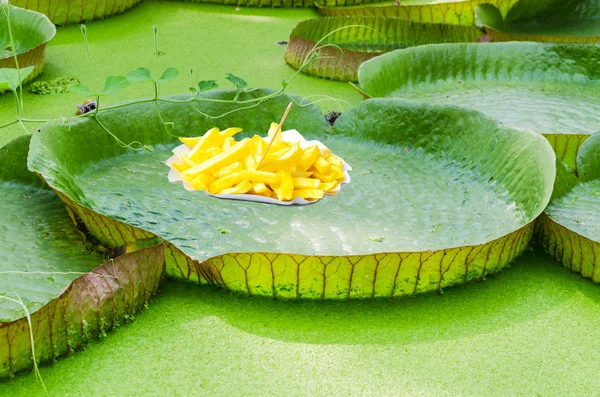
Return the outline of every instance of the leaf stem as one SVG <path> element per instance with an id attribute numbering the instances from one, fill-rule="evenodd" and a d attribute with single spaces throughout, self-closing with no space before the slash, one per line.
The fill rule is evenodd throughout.
<path id="1" fill-rule="evenodd" d="M 90 73 L 90 76 L 92 80 L 92 85 L 93 91 L 97 93 L 97 88 L 95 82 L 95 77 L 91 55 L 87 34 L 87 29 L 85 24 L 81 24 L 80 27 L 84 40 L 86 51 L 88 62 L 89 69 Z"/>
<path id="2" fill-rule="evenodd" d="M 23 89 L 22 85 L 21 74 L 18 60 L 17 51 L 15 45 L 12 29 L 10 14 L 11 6 L 8 4 L 3 6 L 4 12 L 6 16 L 7 22 L 7 26 L 11 47 L 16 69 L 19 82 L 20 100 L 17 96 L 17 113 L 20 118 L 22 115 L 24 105 L 23 100 Z"/>
<path id="3" fill-rule="evenodd" d="M 49 394 L 46 387 L 38 367 L 36 357 L 35 350 L 35 346 L 31 316 L 29 311 L 20 297 L 15 291 L 14 293 L 18 299 L 11 298 L 7 296 L 0 296 L 0 298 L 19 304 L 24 312 L 25 313 L 28 325 L 31 349 L 32 358 L 34 369 L 36 376 L 40 382 L 44 391 L 47 397 Z"/>
<path id="4" fill-rule="evenodd" d="M 90 117 L 93 117 L 101 128 L 112 137 L 119 145 L 120 146 L 124 148 L 129 148 L 135 150 L 139 150 L 137 151 L 144 149 L 144 145 L 140 142 L 138 141 L 134 141 L 128 144 L 126 144 L 106 127 L 99 119 L 97 115 L 95 113 Z M 139 145 L 139 147 L 134 147 L 134 145 Z"/>

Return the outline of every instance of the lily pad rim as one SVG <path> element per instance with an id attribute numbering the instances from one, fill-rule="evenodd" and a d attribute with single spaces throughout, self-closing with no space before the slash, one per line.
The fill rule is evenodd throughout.
<path id="1" fill-rule="evenodd" d="M 48 33 L 43 36 L 45 36 L 43 41 L 34 45 L 27 49 L 22 50 L 16 53 L 17 57 L 19 55 L 25 54 L 34 49 L 46 44 L 54 38 L 56 34 L 56 27 L 46 15 L 39 12 L 27 9 L 22 8 L 9 4 L 10 7 L 18 13 L 36 14 L 37 17 L 40 18 L 40 21 L 44 20 L 48 27 Z M 1 60 L 11 59 L 13 55 L 5 57 L 0 59 Z"/>
<path id="2" fill-rule="evenodd" d="M 350 257 L 386 254 L 432 252 L 436 252 L 464 248 L 483 246 L 521 231 L 535 221 L 543 213 L 543 209 L 536 212 L 535 216 L 528 217 L 529 221 L 525 222 L 517 228 L 508 233 L 503 234 L 485 242 L 471 245 L 462 245 L 445 247 L 433 250 L 429 249 L 414 251 L 382 251 L 344 255 L 308 255 L 312 257 Z M 33 164 L 34 160 L 33 155 L 34 151 L 30 150 L 28 156 L 28 166 L 29 170 L 39 177 L 54 190 L 59 192 L 77 205 L 94 212 L 99 213 L 96 210 L 77 201 L 61 189 L 51 185 L 53 178 L 46 179 L 46 176 L 34 169 Z M 477 111 L 454 106 L 424 105 L 439 108 L 444 108 L 456 110 L 467 113 L 473 113 L 490 120 L 497 124 L 501 130 L 508 130 L 528 134 L 534 139 L 542 139 L 547 142 L 541 135 L 531 131 L 519 131 L 513 128 L 507 127 Z M 238 251 L 209 256 L 200 260 L 184 254 L 189 258 L 195 261 L 204 262 L 226 255 L 235 254 L 256 254 L 305 255 L 291 252 L 275 252 Z M 33 146 L 36 137 L 43 133 L 46 128 L 50 128 L 56 125 L 63 127 L 64 120 L 56 119 L 45 123 L 38 127 L 37 131 L 33 134 L 30 146 Z M 383 101 L 404 102 L 411 105 L 425 106 L 418 102 L 395 98 L 375 98 L 368 101 Z M 124 224 L 160 238 L 172 244 L 170 241 L 149 231 L 144 228 L 136 226 L 110 216 L 115 221 Z M 165 98 L 177 99 L 178 98 L 188 98 L 194 96 L 190 94 L 176 94 Z M 133 105 L 138 104 L 139 100 L 131 99 L 114 105 Z M 555 153 L 548 143 L 546 148 L 549 155 L 555 160 Z M 73 116 L 66 121 L 81 121 L 86 116 Z M 235 90 L 216 90 L 211 93 L 226 92 L 235 92 Z M 550 189 L 546 202 L 550 201 L 551 193 Z M 357 106 L 359 106 L 367 101 L 361 101 Z M 99 215 L 109 216 L 104 214 Z"/>

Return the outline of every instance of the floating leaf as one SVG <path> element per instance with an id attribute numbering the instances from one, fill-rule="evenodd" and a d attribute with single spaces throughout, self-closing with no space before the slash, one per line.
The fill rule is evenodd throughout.
<path id="1" fill-rule="evenodd" d="M 87 246 L 82 234 L 74 225 L 60 200 L 38 177 L 27 170 L 27 154 L 31 136 L 22 136 L 0 149 L 0 223 L 2 227 L 0 237 L 0 340 L 10 339 L 11 343 L 0 343 L 0 378 L 8 378 L 16 372 L 30 368 L 32 363 L 27 320 L 21 306 L 2 297 L 21 298 L 31 315 L 37 360 L 43 362 L 53 361 L 57 356 L 67 354 L 80 347 L 90 338 L 108 330 L 117 322 L 139 310 L 156 290 L 162 275 L 164 259 L 162 245 L 138 251 L 105 263 L 104 257 Z"/>
<path id="2" fill-rule="evenodd" d="M 584 45 L 516 43 L 453 44 L 424 46 L 388 53 L 363 63 L 358 74 L 361 88 L 371 97 L 397 97 L 440 105 L 453 105 L 477 110 L 509 126 L 535 131 L 544 135 L 551 143 L 560 159 L 574 169 L 577 150 L 585 139 L 600 129 L 600 74 L 596 65 L 600 56 L 600 45 Z"/>
<path id="3" fill-rule="evenodd" d="M 442 23 L 469 26 L 474 26 L 476 18 L 475 11 L 480 4 L 493 4 L 505 15 L 513 4 L 520 0 L 457 0 L 441 2 L 437 0 L 421 0 L 417 2 L 411 1 L 400 1 L 396 3 L 384 2 L 380 4 L 365 4 L 361 1 L 348 0 L 347 2 L 340 0 L 328 1 L 317 1 L 320 12 L 326 16 L 375 16 L 405 19 L 422 22 Z M 335 3 L 327 6 L 320 6 L 321 2 L 325 4 L 330 3 Z"/>
<path id="4" fill-rule="evenodd" d="M 287 63 L 296 68 L 302 67 L 311 56 L 316 57 L 315 46 L 319 43 L 318 51 L 321 56 L 302 69 L 304 73 L 337 80 L 356 81 L 358 69 L 361 63 L 382 53 L 413 46 L 435 43 L 470 42 L 477 40 L 483 33 L 475 27 L 456 26 L 444 24 L 425 24 L 394 18 L 370 17 L 325 17 L 300 22 L 291 33 L 284 57 Z"/>
<path id="5" fill-rule="evenodd" d="M 351 182 L 338 194 L 306 207 L 287 207 L 215 199 L 199 192 L 191 193 L 168 181 L 164 162 L 179 142 L 165 131 L 150 102 L 103 111 L 103 123 L 122 141 L 138 140 L 156 148 L 153 153 L 126 153 L 91 119 L 73 121 L 70 132 L 55 121 L 44 125 L 31 143 L 30 167 L 45 178 L 96 238 L 108 245 L 118 245 L 113 236 L 148 232 L 167 239 L 167 273 L 172 277 L 190 279 L 253 295 L 267 295 L 283 298 L 325 298 L 338 299 L 404 296 L 444 288 L 453 284 L 478 279 L 505 267 L 526 248 L 533 233 L 533 222 L 549 201 L 555 174 L 555 157 L 547 141 L 538 134 L 507 129 L 477 112 L 447 107 L 434 107 L 395 100 L 371 100 L 343 113 L 331 131 L 317 106 L 298 107 L 288 115 L 285 128 L 295 128 L 309 138 L 323 140 L 332 151 L 347 160 L 354 168 Z M 280 115 L 292 98 L 282 95 L 250 108 L 246 105 L 205 101 L 161 104 L 162 117 L 175 122 L 174 134 L 182 136 L 216 128 L 239 126 L 249 134 L 266 132 L 275 115 Z M 238 96 L 238 91 L 211 91 L 202 95 L 209 99 L 230 100 Z M 239 95 L 242 101 L 256 100 L 274 91 L 255 90 Z M 93 220 L 100 214 L 111 220 L 106 224 Z M 380 242 L 369 241 L 368 236 L 383 237 Z M 213 120 L 203 114 L 216 115 L 228 114 Z M 99 151 L 97 141 L 105 142 Z"/>
<path id="6" fill-rule="evenodd" d="M 31 80 L 41 73 L 44 65 L 44 52 L 46 43 L 52 39 L 56 32 L 56 28 L 44 15 L 12 6 L 8 6 L 10 11 L 11 21 L 15 48 L 12 48 L 12 44 L 8 33 L 6 17 L 4 10 L 0 10 L 0 68 L 17 68 L 12 54 L 16 52 L 20 68 L 24 70 L 29 67 L 33 67 L 32 71 L 27 74 L 27 78 L 22 81 L 27 82 Z M 8 88 L 0 84 L 0 93 Z"/>
<path id="7" fill-rule="evenodd" d="M 570 269 L 595 282 L 600 282 L 600 132 L 592 136 L 584 142 L 579 151 L 577 158 L 577 176 L 566 171 L 560 164 L 553 197 L 542 217 L 542 241 L 545 248 L 557 260 Z"/>
<path id="8" fill-rule="evenodd" d="M 47 15 L 54 24 L 59 25 L 71 24 L 90 21 L 96 19 L 101 19 L 122 12 L 139 4 L 141 0 L 114 0 L 109 7 L 100 0 L 87 1 L 83 2 L 76 0 L 51 0 L 44 2 L 34 2 L 27 0 L 10 0 L 14 6 L 31 9 L 40 13 Z"/>
<path id="9" fill-rule="evenodd" d="M 478 23 L 484 26 L 488 34 L 496 41 L 526 41 L 576 43 L 600 43 L 600 3 L 596 0 L 522 0 L 515 3 L 505 15 L 493 5 L 487 4 L 479 6 L 477 10 Z"/>

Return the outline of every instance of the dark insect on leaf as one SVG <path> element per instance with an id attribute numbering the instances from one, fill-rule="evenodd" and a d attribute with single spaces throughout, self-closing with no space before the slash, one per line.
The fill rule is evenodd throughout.
<path id="1" fill-rule="evenodd" d="M 86 100 L 83 105 L 77 105 L 77 110 L 78 108 L 76 115 L 80 115 L 88 113 L 96 110 L 97 105 L 95 101 L 91 100 Z"/>
<path id="2" fill-rule="evenodd" d="M 289 43 L 286 41 L 278 41 L 277 44 L 280 45 L 286 45 Z"/>
<path id="3" fill-rule="evenodd" d="M 336 120 L 341 116 L 341 112 L 335 111 L 330 111 L 326 113 L 325 113 L 324 117 L 327 122 L 328 122 L 330 126 L 333 126 Z"/>

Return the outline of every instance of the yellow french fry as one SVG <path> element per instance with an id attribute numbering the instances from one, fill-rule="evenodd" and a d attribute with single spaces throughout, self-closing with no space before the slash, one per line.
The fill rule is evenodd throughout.
<path id="1" fill-rule="evenodd" d="M 343 164 L 342 159 L 334 155 L 330 155 L 327 159 L 327 160 L 331 165 L 340 168 L 338 169 L 342 169 L 343 168 Z"/>
<path id="2" fill-rule="evenodd" d="M 259 171 L 255 171 L 243 170 L 245 171 L 236 172 L 219 179 L 210 184 L 209 189 L 211 193 L 218 192 L 233 186 L 245 180 L 251 181 L 255 183 L 274 184 L 278 183 L 279 179 L 278 175 L 274 173 Z"/>
<path id="3" fill-rule="evenodd" d="M 190 150 L 194 148 L 194 147 L 202 138 L 201 136 L 199 137 L 182 137 L 178 138 L 181 142 L 187 146 Z"/>
<path id="4" fill-rule="evenodd" d="M 236 142 L 234 138 L 233 137 L 229 137 L 225 139 L 223 144 L 221 148 L 225 151 L 232 147 Z"/>
<path id="5" fill-rule="evenodd" d="M 337 181 L 334 181 L 330 182 L 321 182 L 318 188 L 326 192 L 329 192 L 336 188 L 339 184 L 339 182 Z"/>
<path id="6" fill-rule="evenodd" d="M 331 164 L 326 161 L 323 157 L 318 157 L 314 163 L 313 166 L 319 173 L 324 174 L 328 173 L 331 169 Z"/>
<path id="7" fill-rule="evenodd" d="M 315 199 L 320 199 L 324 197 L 324 193 L 322 190 L 318 189 L 299 189 L 293 191 L 293 198 L 295 198 L 300 197 L 308 200 Z"/>
<path id="8" fill-rule="evenodd" d="M 265 158 L 263 161 L 263 164 L 268 162 L 273 161 L 281 157 L 287 153 L 290 149 L 291 148 L 286 146 L 280 150 L 275 151 L 273 148 L 270 149 Z"/>
<path id="9" fill-rule="evenodd" d="M 251 153 L 249 153 L 245 156 L 244 161 L 244 168 L 248 170 L 252 169 L 256 169 L 256 164 L 257 164 L 253 154 Z"/>
<path id="10" fill-rule="evenodd" d="M 337 180 L 335 173 L 329 172 L 330 173 L 323 174 L 317 171 L 316 170 L 313 174 L 314 177 L 319 179 L 322 182 L 332 182 Z"/>
<path id="11" fill-rule="evenodd" d="M 219 132 L 217 136 L 213 137 L 211 141 L 209 143 L 211 148 L 212 147 L 222 147 L 227 139 L 233 139 L 232 137 L 236 134 L 242 131 L 242 129 L 240 128 L 229 128 L 227 129 Z M 231 143 L 230 147 L 234 145 L 232 144 Z M 234 141 L 235 143 L 235 138 Z"/>
<path id="12" fill-rule="evenodd" d="M 261 138 L 256 141 L 255 142 L 255 153 L 261 155 L 263 154 L 268 146 L 268 144 L 264 139 Z M 271 152 L 271 151 L 272 150 L 268 151 Z"/>
<path id="13" fill-rule="evenodd" d="M 215 127 L 207 131 L 196 144 L 191 150 L 188 156 L 193 159 L 196 154 L 204 152 L 207 149 L 212 146 L 213 141 L 219 136 L 219 129 Z"/>
<path id="14" fill-rule="evenodd" d="M 289 171 L 289 166 L 295 166 L 301 159 L 303 154 L 303 150 L 298 143 L 292 146 L 285 154 L 274 160 L 267 162 L 263 162 L 260 167 L 261 170 L 270 171 L 275 171 L 279 169 L 285 169 Z"/>
<path id="15" fill-rule="evenodd" d="M 333 173 L 335 175 L 335 179 L 339 180 L 343 180 L 345 177 L 344 173 L 343 173 L 342 169 L 336 166 L 332 166 L 329 172 L 329 173 Z"/>
<path id="16" fill-rule="evenodd" d="M 279 200 L 284 201 L 288 201 L 292 199 L 293 195 L 294 188 L 294 184 L 293 179 L 289 170 L 285 169 L 280 169 L 277 174 L 280 178 L 280 184 L 278 189 L 276 192 Z"/>
<path id="17" fill-rule="evenodd" d="M 271 191 L 270 190 L 264 183 L 258 183 L 254 185 L 253 190 L 256 193 L 262 195 Z"/>
<path id="18" fill-rule="evenodd" d="M 244 168 L 241 162 L 237 160 L 237 162 L 231 164 L 220 169 L 213 174 L 213 176 L 217 179 L 222 178 L 230 174 L 235 172 L 239 172 L 244 170 Z"/>
<path id="19" fill-rule="evenodd" d="M 344 180 L 343 161 L 328 149 L 321 151 L 316 144 L 304 149 L 298 143 L 284 142 L 279 134 L 275 138 L 275 133 L 279 126 L 275 123 L 271 123 L 267 138 L 264 139 L 257 135 L 237 142 L 233 136 L 243 130 L 239 128 L 231 128 L 221 131 L 217 128 L 210 129 L 201 137 L 180 138 L 181 142 L 191 149 L 189 155 L 181 154 L 179 163 L 173 163 L 172 167 L 181 173 L 181 178 L 190 183 L 194 189 L 205 190 L 213 194 L 251 194 L 277 198 L 282 201 L 289 201 L 298 196 L 308 200 L 317 200 L 323 197 L 325 193 L 330 193 Z M 256 170 L 257 163 L 262 160 L 260 169 Z M 264 156 L 268 146 L 270 151 Z"/>
<path id="20" fill-rule="evenodd" d="M 311 178 L 293 178 L 294 187 L 297 189 L 318 189 L 321 183 L 319 179 Z"/>
<path id="21" fill-rule="evenodd" d="M 224 189 L 217 193 L 218 194 L 244 194 L 248 192 L 252 189 L 253 185 L 251 182 L 246 180 L 247 181 L 243 181 L 234 187 Z"/>
<path id="22" fill-rule="evenodd" d="M 307 178 L 312 175 L 312 172 L 302 171 L 299 165 L 297 165 L 292 169 L 290 170 L 294 178 Z"/>
<path id="23" fill-rule="evenodd" d="M 208 187 L 215 179 L 205 174 L 200 174 L 190 182 L 193 188 L 197 190 L 208 190 Z"/>
<path id="24" fill-rule="evenodd" d="M 185 174 L 194 177 L 201 173 L 211 173 L 218 169 L 231 164 L 244 158 L 252 142 L 246 138 L 238 142 L 231 148 L 183 172 L 182 173 L 182 179 Z"/>
<path id="25" fill-rule="evenodd" d="M 216 156 L 218 154 L 224 152 L 222 151 L 224 150 L 219 147 L 210 147 L 204 152 L 207 157 L 208 158 Z"/>
<path id="26" fill-rule="evenodd" d="M 306 149 L 305 150 L 302 158 L 299 163 L 297 167 L 298 170 L 305 171 L 309 169 L 320 156 L 320 152 L 317 146 L 313 145 Z"/>
<path id="27" fill-rule="evenodd" d="M 188 164 L 184 163 L 172 163 L 171 166 L 179 172 L 181 173 L 191 168 Z"/>
<path id="28" fill-rule="evenodd" d="M 228 138 L 232 137 L 236 134 L 242 131 L 244 129 L 232 127 L 234 128 L 228 128 L 224 130 L 219 133 L 219 137 L 223 139 L 224 140 Z"/>
<path id="29" fill-rule="evenodd" d="M 184 153 L 180 153 L 179 156 L 179 157 L 184 163 L 184 164 L 188 165 L 189 169 L 190 168 L 197 164 L 195 163 Z"/>

